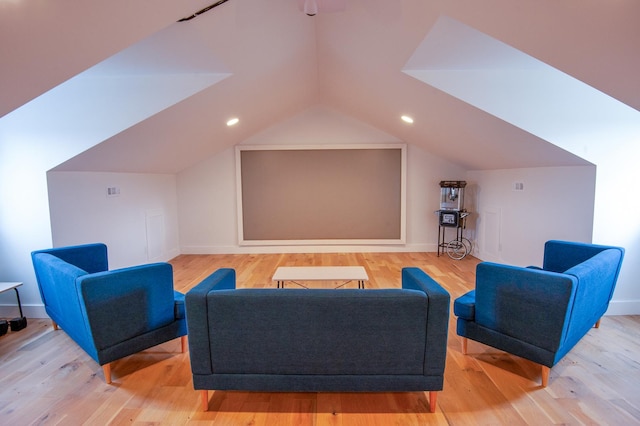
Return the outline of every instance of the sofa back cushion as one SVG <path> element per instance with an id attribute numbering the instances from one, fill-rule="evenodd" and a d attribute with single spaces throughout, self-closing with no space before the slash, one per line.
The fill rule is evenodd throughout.
<path id="1" fill-rule="evenodd" d="M 207 303 L 211 368 L 214 373 L 282 374 L 422 374 L 425 354 L 428 299 L 424 293 L 410 290 L 355 290 L 242 289 L 213 291 L 207 294 Z"/>

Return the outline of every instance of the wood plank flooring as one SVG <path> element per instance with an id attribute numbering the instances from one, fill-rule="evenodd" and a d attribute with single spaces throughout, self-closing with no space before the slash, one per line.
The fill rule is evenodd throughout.
<path id="1" fill-rule="evenodd" d="M 201 412 L 198 392 L 192 389 L 188 353 L 181 354 L 179 339 L 115 362 L 112 367 L 113 385 L 105 385 L 100 368 L 61 330 L 54 332 L 48 320 L 30 319 L 27 329 L 0 337 L 0 425 L 58 424 L 63 425 L 170 425 L 193 424 L 222 425 L 311 425 L 315 426 L 380 425 L 446 425 L 544 425 L 549 424 L 586 425 L 640 425 L 640 316 L 604 317 L 600 329 L 593 329 L 551 372 L 548 388 L 540 388 L 540 368 L 527 361 L 474 342 L 469 342 L 469 356 L 462 355 L 460 340 L 455 334 L 455 317 L 451 315 L 444 389 L 439 395 L 437 413 L 429 413 L 426 394 L 419 392 L 395 393 L 262 393 L 217 391 L 211 394 L 208 412 Z M 173 260 L 176 290 L 186 291 L 219 267 L 236 268 L 239 287 L 275 287 L 271 277 L 277 266 L 332 265 L 363 265 L 369 274 L 368 288 L 391 288 L 400 286 L 400 269 L 405 266 L 416 266 L 423 269 L 446 288 L 454 299 L 473 287 L 476 259 L 470 257 L 457 261 L 431 253 L 332 253 L 327 254 L 193 255 L 182 255 Z"/>

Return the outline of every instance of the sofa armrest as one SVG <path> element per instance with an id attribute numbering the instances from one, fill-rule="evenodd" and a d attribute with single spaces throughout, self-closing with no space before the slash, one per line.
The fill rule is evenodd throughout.
<path id="1" fill-rule="evenodd" d="M 477 324 L 484 327 L 548 350 L 555 351 L 560 345 L 565 334 L 577 284 L 577 278 L 568 275 L 528 268 L 485 262 L 478 264 L 476 271 L 476 295 L 475 318 Z"/>
<path id="2" fill-rule="evenodd" d="M 414 267 L 402 268 L 402 285 L 403 289 L 417 290 L 426 293 L 428 300 L 428 308 L 426 338 L 424 373 L 425 375 L 438 374 L 442 374 L 445 366 L 448 331 L 450 304 L 450 295 L 445 289 L 422 270 Z"/>
<path id="3" fill-rule="evenodd" d="M 175 307 L 172 266 L 167 263 L 154 263 L 87 275 L 77 278 L 77 288 L 96 348 L 100 350 L 134 337 L 167 325 L 175 321 Z"/>
<path id="4" fill-rule="evenodd" d="M 193 288 L 186 294 L 185 299 L 186 310 L 188 319 L 187 324 L 189 339 L 189 345 L 191 364 L 192 370 L 194 374 L 210 374 L 213 372 L 211 358 L 209 340 L 208 301 L 207 296 L 211 291 L 228 290 L 235 289 L 235 283 L 236 279 L 235 270 L 227 268 L 223 268 L 214 272 Z"/>

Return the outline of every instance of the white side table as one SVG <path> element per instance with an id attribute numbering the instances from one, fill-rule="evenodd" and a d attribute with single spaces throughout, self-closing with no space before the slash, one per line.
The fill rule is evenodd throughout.
<path id="1" fill-rule="evenodd" d="M 26 319 L 23 314 L 19 294 L 18 287 L 22 285 L 22 282 L 0 282 L 0 293 L 13 289 L 16 294 L 20 316 L 19 318 L 15 318 L 10 321 L 12 331 L 17 331 L 26 327 L 27 323 Z"/>

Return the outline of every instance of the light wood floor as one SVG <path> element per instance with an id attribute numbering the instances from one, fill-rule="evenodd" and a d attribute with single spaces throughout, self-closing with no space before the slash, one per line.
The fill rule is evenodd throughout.
<path id="1" fill-rule="evenodd" d="M 439 395 L 437 413 L 428 413 L 426 395 L 420 392 L 351 394 L 347 393 L 280 393 L 218 392 L 212 393 L 209 412 L 200 412 L 199 395 L 192 389 L 188 353 L 180 354 L 180 342 L 176 340 L 115 362 L 112 367 L 113 385 L 105 385 L 100 367 L 61 331 L 53 331 L 49 321 L 30 319 L 27 329 L 0 337 L 0 425 L 55 424 L 79 425 L 128 424 L 299 425 L 356 425 L 369 426 L 443 424 L 460 425 L 579 424 L 640 425 L 640 316 L 604 317 L 600 329 L 593 329 L 551 372 L 548 388 L 540 388 L 540 369 L 532 363 L 474 342 L 469 343 L 469 356 L 462 356 L 460 342 L 455 333 L 455 318 L 451 315 L 444 389 Z M 368 288 L 399 287 L 401 267 L 420 266 L 449 291 L 453 299 L 473 287 L 476 259 L 470 258 L 456 261 L 430 253 L 361 253 L 355 254 L 193 255 L 173 259 L 176 288 L 185 292 L 218 267 L 232 267 L 238 271 L 238 287 L 275 287 L 270 278 L 278 265 L 364 265 L 369 275 Z"/>

